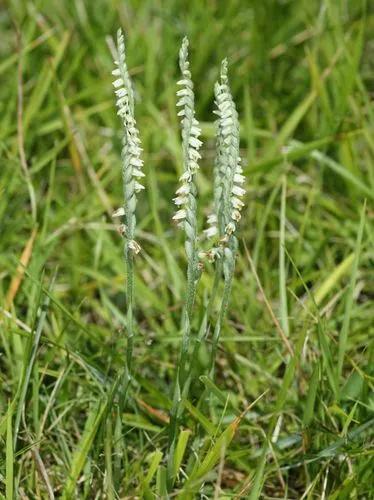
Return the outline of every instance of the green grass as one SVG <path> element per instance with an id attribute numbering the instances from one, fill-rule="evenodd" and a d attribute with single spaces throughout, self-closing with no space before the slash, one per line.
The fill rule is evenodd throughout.
<path id="1" fill-rule="evenodd" d="M 182 234 L 170 223 L 174 212 L 172 200 L 182 169 L 180 133 L 175 109 L 179 46 L 184 35 L 189 36 L 198 120 L 202 123 L 203 157 L 197 181 L 202 206 L 208 207 L 212 194 L 214 145 L 213 88 L 223 56 L 229 58 L 231 83 L 241 122 L 241 148 L 248 192 L 238 233 L 239 249 L 228 314 L 220 336 L 214 380 L 208 378 L 212 331 L 194 361 L 194 376 L 176 443 L 173 471 L 177 476 L 170 498 L 233 498 L 342 499 L 371 497 L 373 480 L 373 288 L 374 111 L 369 90 L 374 84 L 373 43 L 374 16 L 367 2 L 325 0 L 275 1 L 118 1 L 10 1 L 0 12 L 0 482 L 1 498 L 167 498 L 168 426 L 175 369 L 181 341 L 180 322 L 184 298 L 186 265 Z M 121 133 L 111 86 L 113 63 L 106 37 L 114 37 L 120 25 L 127 36 L 127 58 L 136 92 L 136 115 L 144 150 L 146 190 L 139 195 L 137 240 L 144 250 L 136 259 L 135 297 L 134 382 L 126 407 L 120 408 L 111 389 L 124 363 L 126 316 L 123 242 L 110 215 L 122 202 L 120 147 Z M 193 333 L 218 316 L 219 297 L 208 311 L 215 270 L 208 264 L 202 275 L 194 311 Z M 202 230 L 206 214 L 200 213 L 199 226 Z"/>

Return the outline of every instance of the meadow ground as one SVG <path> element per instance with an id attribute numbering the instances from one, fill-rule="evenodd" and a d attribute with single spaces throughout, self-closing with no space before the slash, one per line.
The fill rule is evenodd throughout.
<path id="1" fill-rule="evenodd" d="M 0 494 L 2 498 L 231 498 L 343 499 L 373 497 L 373 288 L 374 111 L 371 100 L 374 82 L 373 49 L 374 15 L 369 2 L 348 0 L 230 1 L 175 0 L 13 1 L 0 7 L 0 350 Z M 241 122 L 241 148 L 248 192 L 239 231 L 239 251 L 228 315 L 220 338 L 214 382 L 207 377 L 211 334 L 202 343 L 195 365 L 194 380 L 184 410 L 174 466 L 177 479 L 172 486 L 167 476 L 168 418 L 180 341 L 180 320 L 184 298 L 186 265 L 182 234 L 172 223 L 173 197 L 182 168 L 179 123 L 175 112 L 178 50 L 184 34 L 191 39 L 191 70 L 196 90 L 196 111 L 203 128 L 203 159 L 198 177 L 201 230 L 212 195 L 214 143 L 213 87 L 222 57 L 228 56 L 231 83 Z M 118 406 L 118 393 L 112 398 L 111 387 L 124 365 L 126 323 L 123 242 L 110 215 L 122 202 L 121 165 L 121 133 L 112 90 L 110 39 L 120 25 L 126 34 L 128 62 L 136 91 L 136 114 L 144 151 L 145 188 L 138 204 L 138 238 L 143 250 L 136 259 L 136 331 L 133 360 L 135 378 L 125 409 Z M 192 331 L 197 332 L 204 318 L 213 283 L 213 267 L 207 264 L 200 281 Z M 207 320 L 214 326 L 218 303 Z M 281 337 L 287 335 L 292 354 Z"/>

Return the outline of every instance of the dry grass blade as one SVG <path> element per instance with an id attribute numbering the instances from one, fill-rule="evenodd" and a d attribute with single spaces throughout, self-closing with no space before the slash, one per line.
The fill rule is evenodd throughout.
<path id="1" fill-rule="evenodd" d="M 5 309 L 9 309 L 9 308 L 13 302 L 15 297 L 22 282 L 25 272 L 25 270 L 31 258 L 35 239 L 38 229 L 34 228 L 27 242 L 21 255 L 19 263 L 17 267 L 16 272 L 10 283 L 9 288 L 6 295 L 5 302 Z"/>

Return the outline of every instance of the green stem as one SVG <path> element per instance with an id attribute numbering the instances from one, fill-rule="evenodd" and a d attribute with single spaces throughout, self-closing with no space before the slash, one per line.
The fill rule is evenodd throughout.
<path id="1" fill-rule="evenodd" d="M 126 242 L 125 254 L 127 286 L 127 310 L 126 317 L 127 339 L 126 360 L 124 370 L 124 382 L 122 406 L 126 405 L 127 396 L 132 377 L 132 363 L 134 339 L 134 321 L 133 312 L 134 290 L 134 258 L 133 251 L 128 248 L 128 243 Z"/>
<path id="2" fill-rule="evenodd" d="M 230 299 L 231 290 L 233 278 L 233 273 L 227 278 L 225 278 L 224 288 L 219 316 L 214 330 L 212 341 L 212 346 L 210 364 L 209 373 L 211 378 L 214 379 L 214 370 L 217 350 L 218 348 L 218 343 L 222 327 L 227 311 Z"/>
<path id="3" fill-rule="evenodd" d="M 180 402 L 180 398 L 178 396 L 180 393 L 180 389 L 183 384 L 185 377 L 185 373 L 188 354 L 190 344 L 192 311 L 197 288 L 196 271 L 196 267 L 193 262 L 188 265 L 187 277 L 188 275 L 187 284 L 187 290 L 185 304 L 182 319 L 182 328 L 183 332 L 182 337 L 182 344 L 176 373 L 173 397 L 173 406 L 171 412 L 171 427 L 173 422 L 173 419 L 176 415 L 176 411 Z"/>
<path id="4" fill-rule="evenodd" d="M 212 346 L 210 364 L 209 373 L 211 378 L 214 379 L 214 370 L 217 350 L 218 348 L 218 343 L 230 300 L 232 284 L 234 275 L 235 265 L 235 255 L 237 243 L 235 237 L 232 236 L 230 240 L 229 247 L 231 251 L 231 257 L 224 264 L 224 287 L 219 315 L 214 331 L 212 339 Z M 223 258 L 226 259 L 225 255 Z"/>
<path id="5" fill-rule="evenodd" d="M 173 463 L 178 429 L 178 421 L 180 417 L 183 406 L 183 396 L 186 390 L 185 388 L 188 381 L 187 366 L 189 349 L 191 340 L 191 328 L 192 312 L 195 299 L 198 279 L 197 268 L 197 253 L 194 248 L 194 258 L 188 263 L 187 276 L 187 284 L 186 297 L 182 320 L 182 344 L 175 378 L 171 412 L 170 413 L 169 440 L 168 478 L 169 488 L 172 488 L 175 478 Z"/>
<path id="6" fill-rule="evenodd" d="M 189 389 L 192 379 L 193 379 L 198 357 L 199 350 L 202 342 L 204 338 L 208 335 L 210 328 L 210 317 L 217 293 L 222 271 L 222 266 L 220 261 L 219 261 L 216 268 L 215 273 L 211 296 L 210 297 L 207 306 L 206 312 L 200 327 L 198 335 L 192 339 L 193 345 L 191 361 L 186 378 L 182 393 L 181 399 L 183 400 L 187 399 L 189 393 Z"/>

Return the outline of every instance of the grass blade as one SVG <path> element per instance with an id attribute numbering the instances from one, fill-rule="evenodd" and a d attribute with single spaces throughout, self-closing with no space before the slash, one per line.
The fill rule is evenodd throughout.
<path id="1" fill-rule="evenodd" d="M 280 320 L 283 331 L 286 337 L 289 337 L 289 323 L 288 316 L 287 293 L 287 276 L 285 258 L 285 235 L 286 213 L 286 179 L 284 176 L 282 184 L 281 206 L 280 219 L 279 253 L 279 280 L 280 302 Z"/>
<path id="2" fill-rule="evenodd" d="M 337 379 L 340 379 L 342 372 L 345 353 L 347 348 L 347 342 L 353 303 L 354 299 L 354 291 L 357 279 L 361 247 L 365 220 L 366 202 L 365 202 L 361 212 L 361 214 L 354 255 L 353 265 L 351 274 L 349 286 L 347 291 L 343 323 L 339 338 L 337 373 Z"/>
<path id="3" fill-rule="evenodd" d="M 187 429 L 185 429 L 180 432 L 175 452 L 174 457 L 174 474 L 176 477 L 178 473 L 185 453 L 189 437 L 190 437 L 191 433 L 191 431 Z"/>
<path id="4" fill-rule="evenodd" d="M 14 481 L 14 451 L 13 444 L 12 421 L 12 404 L 8 403 L 7 421 L 7 425 L 6 448 L 6 477 L 5 481 L 6 485 L 6 499 L 13 499 Z"/>
<path id="5" fill-rule="evenodd" d="M 319 376 L 319 367 L 317 363 L 314 367 L 310 380 L 308 389 L 308 393 L 304 409 L 303 424 L 306 428 L 312 422 L 314 415 L 314 409 L 317 392 L 318 388 Z"/>
<path id="6" fill-rule="evenodd" d="M 329 272 L 327 277 L 317 288 L 314 293 L 314 301 L 317 306 L 321 304 L 325 298 L 331 291 L 350 270 L 354 259 L 354 254 L 352 253 L 345 258 L 333 271 Z M 310 299 L 310 303 L 312 302 Z"/>
<path id="7" fill-rule="evenodd" d="M 68 477 L 61 497 L 65 500 L 71 500 L 74 496 L 74 492 L 80 475 L 86 463 L 88 455 L 92 446 L 95 437 L 100 425 L 106 409 L 106 402 L 102 401 L 93 407 L 87 418 L 85 428 L 80 442 L 76 449 L 72 460 L 70 472 Z"/>
<path id="8" fill-rule="evenodd" d="M 36 322 L 34 330 L 34 335 L 29 337 L 28 344 L 25 349 L 23 364 L 23 372 L 17 394 L 19 394 L 14 427 L 14 446 L 16 446 L 22 413 L 24 408 L 27 393 L 29 386 L 31 376 L 34 366 L 43 328 L 45 322 L 50 301 L 49 295 L 46 295 L 43 302 L 40 315 Z M 56 276 L 56 272 L 49 286 L 49 293 L 52 290 Z"/>

